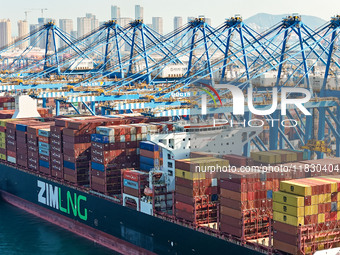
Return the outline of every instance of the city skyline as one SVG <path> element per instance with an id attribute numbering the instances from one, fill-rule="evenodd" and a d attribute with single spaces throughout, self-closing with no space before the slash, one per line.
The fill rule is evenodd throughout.
<path id="1" fill-rule="evenodd" d="M 135 18 L 135 5 L 140 5 L 143 9 L 144 22 L 148 24 L 152 23 L 152 17 L 162 17 L 164 25 L 164 33 L 170 32 L 173 28 L 173 17 L 178 16 L 183 17 L 183 20 L 191 16 L 196 17 L 203 15 L 212 19 L 212 26 L 216 26 L 222 23 L 225 19 L 238 14 L 245 18 L 247 18 L 257 13 L 283 14 L 296 13 L 316 16 L 328 20 L 333 16 L 340 12 L 333 8 L 317 8 L 317 2 L 314 6 L 311 1 L 277 0 L 279 1 L 261 0 L 261 3 L 248 0 L 232 0 L 223 2 L 216 0 L 207 1 L 199 0 L 194 2 L 174 0 L 173 1 L 153 0 L 132 0 L 128 1 L 118 0 L 113 1 L 107 0 L 98 0 L 95 2 L 88 0 L 75 0 L 73 1 L 59 0 L 56 5 L 56 1 L 37 0 L 28 2 L 23 0 L 3 3 L 0 12 L 0 19 L 10 19 L 12 23 L 12 34 L 13 36 L 18 34 L 17 27 L 13 25 L 19 21 L 25 19 L 25 11 L 28 11 L 28 24 L 37 24 L 37 18 L 41 17 L 40 8 L 48 8 L 44 12 L 44 17 L 55 19 L 72 19 L 75 25 L 78 17 L 84 17 L 87 13 L 91 13 L 96 16 L 99 21 L 105 21 L 111 19 L 111 6 L 116 5 L 120 7 L 120 16 L 126 18 Z M 325 0 L 323 6 L 337 6 L 337 1 L 333 0 Z"/>

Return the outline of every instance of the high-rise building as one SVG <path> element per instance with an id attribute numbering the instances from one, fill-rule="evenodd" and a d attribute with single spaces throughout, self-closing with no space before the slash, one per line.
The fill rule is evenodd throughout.
<path id="1" fill-rule="evenodd" d="M 89 18 L 91 21 L 91 31 L 92 31 L 97 28 L 99 27 L 99 22 L 97 18 L 96 20 L 96 15 L 94 15 L 90 13 L 86 13 L 86 18 Z"/>
<path id="2" fill-rule="evenodd" d="M 35 39 L 37 39 L 36 36 L 31 36 L 30 41 L 30 46 L 35 47 L 40 47 L 40 45 L 38 41 Z M 40 25 L 38 24 L 30 24 L 30 33 L 31 35 L 36 31 L 39 29 Z"/>
<path id="3" fill-rule="evenodd" d="M 212 22 L 211 18 L 205 18 L 206 25 L 207 23 L 210 27 L 212 23 Z"/>
<path id="4" fill-rule="evenodd" d="M 77 31 L 73 30 L 74 31 L 70 31 L 72 32 L 70 33 L 72 38 L 77 38 Z"/>
<path id="5" fill-rule="evenodd" d="M 116 6 L 111 6 L 111 19 L 115 20 L 119 20 L 121 16 L 120 11 L 120 7 Z"/>
<path id="6" fill-rule="evenodd" d="M 84 17 L 78 17 L 77 20 L 77 34 L 78 38 L 79 38 L 87 34 L 92 31 L 91 30 L 92 20 L 90 18 Z"/>
<path id="7" fill-rule="evenodd" d="M 19 20 L 18 23 L 18 34 L 19 38 L 23 38 L 28 35 L 28 24 L 27 20 Z M 25 49 L 29 46 L 29 42 L 27 39 L 26 41 L 20 44 L 19 47 L 21 50 Z"/>
<path id="8" fill-rule="evenodd" d="M 118 24 L 123 27 L 127 26 L 127 25 L 133 21 L 133 20 L 134 19 L 130 18 L 122 17 L 124 18 L 120 18 Z"/>
<path id="9" fill-rule="evenodd" d="M 183 26 L 183 18 L 178 16 L 177 16 L 175 17 L 174 18 L 174 30 L 175 30 Z"/>
<path id="10" fill-rule="evenodd" d="M 0 47 L 4 47 L 8 45 L 12 42 L 12 38 L 11 21 L 8 19 L 2 19 L 4 20 L 0 20 Z"/>
<path id="11" fill-rule="evenodd" d="M 174 30 L 176 30 L 183 26 L 183 21 L 182 17 L 180 17 L 176 16 L 175 18 L 174 16 Z M 182 40 L 180 40 L 180 36 L 177 35 L 175 38 L 175 42 L 180 48 L 182 45 Z"/>
<path id="12" fill-rule="evenodd" d="M 59 22 L 59 28 L 63 31 L 70 35 L 73 30 L 73 20 L 71 19 L 60 19 Z M 61 39 L 60 38 L 60 42 L 59 46 L 61 47 L 65 47 L 68 45 Z"/>
<path id="13" fill-rule="evenodd" d="M 154 30 L 161 35 L 163 35 L 163 18 L 161 17 L 154 17 L 152 18 L 152 22 L 153 30 Z"/>
<path id="14" fill-rule="evenodd" d="M 139 5 L 135 5 L 135 19 L 143 19 L 144 17 L 144 9 L 143 7 Z"/>

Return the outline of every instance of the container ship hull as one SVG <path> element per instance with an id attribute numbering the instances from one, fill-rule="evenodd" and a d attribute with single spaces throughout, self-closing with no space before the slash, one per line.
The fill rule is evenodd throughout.
<path id="1" fill-rule="evenodd" d="M 99 196 L 83 189 L 75 188 L 47 177 L 28 172 L 15 166 L 0 163 L 0 192 L 4 200 L 35 215 L 86 238 L 123 254 L 220 254 L 226 251 L 230 254 L 262 254 L 259 252 L 245 247 L 179 224 L 157 217 L 145 214 L 123 206 L 107 198 Z"/>

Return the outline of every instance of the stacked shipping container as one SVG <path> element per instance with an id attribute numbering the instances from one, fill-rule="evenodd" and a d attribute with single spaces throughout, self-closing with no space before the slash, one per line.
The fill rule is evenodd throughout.
<path id="1" fill-rule="evenodd" d="M 246 240 L 259 238 L 268 236 L 270 228 L 270 221 L 272 217 L 272 194 L 273 190 L 277 190 L 278 186 L 274 181 L 274 173 L 249 173 L 243 172 L 238 169 L 236 172 L 223 175 L 220 181 L 220 194 L 221 198 L 220 221 L 220 230 L 225 233 L 233 235 Z"/>
<path id="2" fill-rule="evenodd" d="M 140 171 L 134 170 L 122 170 L 123 193 L 139 199 L 144 195 L 144 188 L 148 186 L 149 180 L 148 181 L 149 176 L 148 173 Z"/>
<path id="3" fill-rule="evenodd" d="M 112 126 L 99 126 L 96 130 L 96 134 L 91 135 L 91 145 L 92 149 L 91 154 L 91 188 L 95 190 L 109 195 L 121 193 L 121 169 L 128 168 L 134 168 L 138 166 L 137 137 L 137 127 L 130 125 L 114 125 Z M 117 119 L 117 124 L 123 124 L 127 121 L 124 119 Z"/>
<path id="4" fill-rule="evenodd" d="M 143 141 L 139 143 L 140 153 L 140 169 L 144 171 L 149 171 L 152 169 L 159 168 L 161 164 L 161 149 L 155 144 L 151 142 L 147 141 Z"/>
<path id="5" fill-rule="evenodd" d="M 54 134 L 62 129 L 62 137 L 61 132 L 55 137 L 54 141 L 56 146 L 54 148 L 54 159 L 62 158 L 62 162 L 55 160 L 54 166 L 59 167 L 63 166 L 63 179 L 78 185 L 89 185 L 89 169 L 91 158 L 91 134 L 94 134 L 97 126 L 108 125 L 114 123 L 113 121 L 107 118 L 97 117 L 82 117 L 78 118 L 64 118 L 56 119 L 56 125 L 58 128 L 54 129 Z M 57 151 L 62 149 L 62 153 Z M 53 173 L 57 176 L 57 171 Z M 60 136 L 60 140 L 56 139 Z"/>
<path id="6" fill-rule="evenodd" d="M 280 182 L 280 191 L 274 193 L 274 203 L 273 207 L 274 215 L 274 248 L 292 254 L 311 254 L 316 251 L 340 246 L 340 241 L 338 237 L 340 230 L 340 178 L 336 177 L 328 177 L 326 176 L 287 181 Z"/>
<path id="7" fill-rule="evenodd" d="M 292 162 L 302 161 L 303 159 L 303 152 L 298 151 L 282 150 L 270 150 L 272 151 L 252 152 L 251 153 L 251 157 L 254 161 L 255 163 L 262 164 L 278 164 Z"/>
<path id="8" fill-rule="evenodd" d="M 195 224 L 208 224 L 217 222 L 218 212 L 218 189 L 216 176 L 207 170 L 211 167 L 216 167 L 217 165 L 222 168 L 226 168 L 229 164 L 228 160 L 219 159 L 212 157 L 202 157 L 204 158 L 199 158 L 176 160 L 175 165 L 176 170 L 175 193 L 175 213 L 176 217 L 186 220 Z"/>

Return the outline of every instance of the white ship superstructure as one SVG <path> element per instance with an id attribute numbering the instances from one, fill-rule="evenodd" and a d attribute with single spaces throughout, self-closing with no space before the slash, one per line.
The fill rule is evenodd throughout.
<path id="1" fill-rule="evenodd" d="M 153 133 L 149 134 L 147 139 L 157 144 L 162 148 L 163 164 L 160 168 L 168 177 L 168 186 L 169 190 L 174 190 L 175 186 L 175 160 L 180 159 L 189 158 L 191 152 L 208 152 L 221 155 L 230 154 L 242 155 L 243 147 L 247 143 L 257 135 L 259 135 L 262 131 L 262 127 L 231 127 L 225 123 L 220 123 L 213 121 L 194 123 L 177 123 L 175 132 L 159 133 Z"/>

